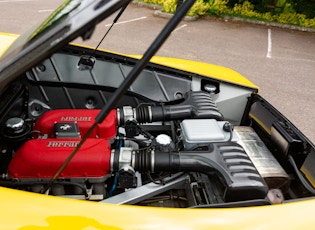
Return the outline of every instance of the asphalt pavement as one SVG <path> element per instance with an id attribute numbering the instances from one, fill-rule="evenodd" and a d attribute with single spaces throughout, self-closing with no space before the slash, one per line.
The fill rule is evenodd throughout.
<path id="1" fill-rule="evenodd" d="M 297 31 L 269 26 L 263 26 L 233 21 L 205 18 L 200 18 L 195 21 L 183 21 L 171 35 L 157 55 L 195 60 L 224 66 L 238 71 L 260 87 L 260 93 L 264 97 L 295 124 L 311 141 L 315 143 L 315 75 L 315 33 Z M 167 22 L 166 18 L 154 16 L 154 9 L 131 4 L 105 39 L 99 48 L 130 54 L 142 54 Z M 58 0 L 0 0 L 1 14 L 0 31 L 15 33 L 23 33 L 51 14 L 54 9 L 64 1 Z M 114 16 L 101 23 L 97 28 L 92 39 L 85 42 L 86 45 L 96 46 L 112 23 Z M 74 41 L 82 43 L 81 38 Z"/>

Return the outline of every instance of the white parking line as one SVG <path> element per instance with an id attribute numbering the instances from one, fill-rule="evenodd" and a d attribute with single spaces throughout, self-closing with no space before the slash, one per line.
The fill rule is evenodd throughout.
<path id="1" fill-rule="evenodd" d="M 272 42 L 271 33 L 271 29 L 268 29 L 268 46 L 267 53 L 266 57 L 269 58 L 271 58 L 272 50 Z"/>
<path id="2" fill-rule="evenodd" d="M 48 9 L 46 10 L 38 10 L 38 13 L 42 13 L 55 11 L 52 9 Z"/>
<path id="3" fill-rule="evenodd" d="M 148 18 L 145 16 L 143 17 L 137 18 L 129 20 L 116 23 L 115 24 L 115 25 L 128 23 L 141 20 Z M 107 27 L 111 26 L 113 24 L 106 24 L 108 25 L 104 25 Z"/>
<path id="4" fill-rule="evenodd" d="M 175 32 L 187 26 L 187 24 L 183 24 L 183 25 L 173 30 L 173 32 Z"/>

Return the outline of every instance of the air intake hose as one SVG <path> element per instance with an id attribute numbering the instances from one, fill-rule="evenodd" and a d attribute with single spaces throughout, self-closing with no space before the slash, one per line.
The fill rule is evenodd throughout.
<path id="1" fill-rule="evenodd" d="M 137 108 L 133 108 L 129 106 L 126 106 L 117 110 L 118 120 L 119 125 L 125 124 L 125 122 L 131 120 L 135 120 L 140 123 L 144 123 L 158 121 L 166 121 L 188 119 L 198 118 L 205 119 L 209 119 L 224 120 L 223 115 L 219 111 L 209 93 L 201 91 L 196 92 L 190 91 L 185 94 L 183 99 L 176 101 L 170 105 L 161 103 L 157 105 L 153 106 L 144 106 Z"/>
<path id="2" fill-rule="evenodd" d="M 135 151 L 130 148 L 123 148 L 119 151 L 113 152 L 111 166 L 113 171 L 118 171 L 122 168 L 129 166 L 142 173 L 153 172 L 170 172 L 174 173 L 179 172 L 201 172 L 209 175 L 217 173 L 226 186 L 225 199 L 226 201 L 230 201 L 244 199 L 256 199 L 265 198 L 268 188 L 263 179 L 242 147 L 236 143 L 228 142 L 230 143 L 210 143 L 207 151 L 162 152 L 153 150 L 145 151 Z"/>

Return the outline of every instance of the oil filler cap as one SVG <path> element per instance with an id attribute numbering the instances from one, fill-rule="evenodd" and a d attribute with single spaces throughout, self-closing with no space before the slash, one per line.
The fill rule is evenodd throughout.
<path id="1" fill-rule="evenodd" d="M 14 135 L 14 134 L 18 134 L 22 133 L 25 129 L 25 122 L 22 118 L 16 117 L 14 117 L 7 120 L 5 125 L 6 127 L 6 132 Z"/>
<path id="2" fill-rule="evenodd" d="M 13 149 L 17 149 L 28 139 L 31 132 L 31 127 L 30 123 L 28 123 L 23 119 L 18 117 L 14 117 L 9 119 L 5 122 L 5 124 L 1 129 L 1 133 L 2 137 Z"/>

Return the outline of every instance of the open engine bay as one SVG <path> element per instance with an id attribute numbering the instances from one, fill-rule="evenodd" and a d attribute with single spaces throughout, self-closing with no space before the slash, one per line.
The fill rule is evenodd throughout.
<path id="1" fill-rule="evenodd" d="M 151 65 L 143 72 L 117 107 L 112 109 L 103 122 L 97 126 L 46 193 L 51 195 L 109 203 L 167 207 L 227 207 L 272 204 L 309 196 L 309 192 L 300 184 L 287 160 L 279 157 L 278 148 L 270 149 L 271 144 L 255 121 L 248 114 L 263 110 L 261 102 L 251 102 L 253 90 L 187 73 Z M 122 81 L 124 73 L 128 71 L 132 59 L 123 63 L 118 56 L 110 61 L 99 60 L 100 64 L 94 66 L 93 72 L 80 66 L 81 55 L 75 53 L 75 48 L 68 48 L 67 52 L 56 54 L 28 72 L 8 89 L 10 98 L 3 100 L 1 126 L 0 186 L 14 188 L 42 194 L 44 188 L 92 125 L 102 106 L 110 96 L 113 89 Z M 302 141 L 296 140 L 297 151 L 301 166 L 306 156 Z M 271 125 L 281 133 L 283 123 L 278 121 Z M 101 73 L 105 70 L 108 76 L 104 77 Z"/>

